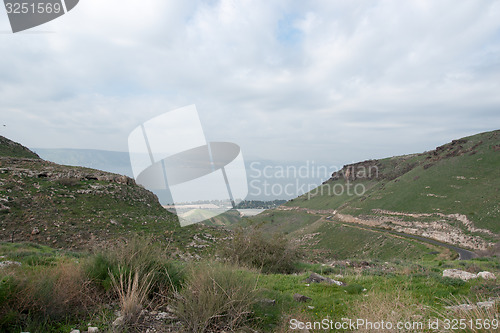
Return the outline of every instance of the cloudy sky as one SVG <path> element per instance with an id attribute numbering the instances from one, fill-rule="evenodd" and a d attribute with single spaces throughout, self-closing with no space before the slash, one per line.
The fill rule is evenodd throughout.
<path id="1" fill-rule="evenodd" d="M 277 161 L 314 160 L 323 163 L 336 164 L 429 150 L 452 139 L 500 128 L 500 0 L 438 1 L 292 1 L 226 0 L 214 1 L 120 0 L 81 0 L 78 6 L 63 17 L 23 33 L 12 34 L 5 9 L 0 8 L 0 134 L 34 148 L 84 148 L 127 151 L 127 136 L 139 124 L 162 113 L 187 105 L 196 104 L 208 140 L 238 142 L 246 156 Z"/>

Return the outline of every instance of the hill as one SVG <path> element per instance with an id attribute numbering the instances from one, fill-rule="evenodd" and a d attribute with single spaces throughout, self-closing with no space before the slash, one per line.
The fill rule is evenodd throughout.
<path id="1" fill-rule="evenodd" d="M 10 140 L 0 135 L 0 157 L 13 157 L 28 158 L 39 159 L 40 157 L 35 153 L 20 144 Z"/>
<path id="2" fill-rule="evenodd" d="M 156 239 L 181 244 L 188 243 L 195 234 L 202 229 L 206 231 L 206 227 L 196 225 L 188 228 L 181 228 L 176 216 L 163 208 L 154 194 L 135 183 L 134 179 L 121 175 L 87 168 L 61 165 L 43 160 L 23 146 L 2 137 L 0 164 L 0 218 L 1 224 L 0 241 L 17 242 L 27 241 L 49 245 L 56 248 L 75 249 L 89 248 L 122 238 L 128 238 L 139 233 L 153 235 Z"/>
<path id="3" fill-rule="evenodd" d="M 496 130 L 456 140 L 428 152 L 368 161 L 347 165 L 316 189 L 288 202 L 283 206 L 249 220 L 267 230 L 289 232 L 292 238 L 312 237 L 318 248 L 326 248 L 341 256 L 389 256 L 399 251 L 402 256 L 411 246 L 405 242 L 415 242 L 388 232 L 399 232 L 421 236 L 472 250 L 485 250 L 498 241 L 500 229 L 500 176 L 500 131 Z"/>

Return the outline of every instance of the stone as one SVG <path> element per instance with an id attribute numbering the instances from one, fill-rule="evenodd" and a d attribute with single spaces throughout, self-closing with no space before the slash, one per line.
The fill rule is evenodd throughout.
<path id="1" fill-rule="evenodd" d="M 487 271 L 482 271 L 484 272 L 479 272 L 477 275 L 477 277 L 480 277 L 486 280 L 496 280 L 496 276 L 492 273 Z"/>
<path id="2" fill-rule="evenodd" d="M 71 333 L 80 333 L 80 330 L 75 329 L 70 332 Z"/>
<path id="3" fill-rule="evenodd" d="M 483 302 L 479 302 L 477 303 L 477 307 L 482 308 L 488 309 L 492 309 L 495 305 L 495 301 L 485 301 Z"/>
<path id="4" fill-rule="evenodd" d="M 123 326 L 125 321 L 125 318 L 122 316 L 119 317 L 118 316 L 112 324 L 114 327 Z"/>
<path id="5" fill-rule="evenodd" d="M 305 296 L 297 293 L 293 295 L 293 299 L 298 302 L 306 302 L 312 300 L 312 299 L 306 296 Z"/>
<path id="6" fill-rule="evenodd" d="M 90 333 L 98 333 L 99 331 L 98 327 L 88 327 L 88 328 L 87 332 Z"/>
<path id="7" fill-rule="evenodd" d="M 478 307 L 476 305 L 466 304 L 461 304 L 459 305 L 449 306 L 445 306 L 445 310 L 446 309 L 454 311 L 469 311 L 474 310 Z"/>
<path id="8" fill-rule="evenodd" d="M 447 269 L 443 271 L 443 277 L 447 277 L 460 279 L 466 281 L 479 277 L 475 274 L 460 270 L 456 269 Z"/>
<path id="9" fill-rule="evenodd" d="M 172 320 L 177 319 L 177 317 L 167 312 L 159 312 L 156 316 L 155 318 L 158 320 Z"/>
<path id="10" fill-rule="evenodd" d="M 19 262 L 13 261 L 3 261 L 1 262 L 0 263 L 0 269 L 3 268 L 10 266 L 19 266 L 23 265 Z"/>
<path id="11" fill-rule="evenodd" d="M 334 280 L 330 278 L 324 277 L 320 275 L 315 273 L 311 273 L 309 277 L 305 280 L 305 282 L 310 283 L 319 283 L 324 282 L 330 284 L 334 284 L 338 286 L 345 286 L 345 283 L 340 281 Z"/>
<path id="12" fill-rule="evenodd" d="M 31 235 L 38 235 L 40 232 L 38 228 L 36 227 L 34 227 L 31 233 Z"/>

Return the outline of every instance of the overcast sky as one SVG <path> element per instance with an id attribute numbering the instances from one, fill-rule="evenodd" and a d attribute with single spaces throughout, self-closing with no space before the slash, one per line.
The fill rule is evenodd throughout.
<path id="1" fill-rule="evenodd" d="M 500 128 L 500 1 L 487 0 L 433 1 L 257 1 L 82 0 L 72 11 L 56 20 L 23 33 L 12 34 L 5 10 L 0 7 L 0 134 L 31 147 L 50 148 L 84 148 L 127 151 L 127 136 L 139 124 L 162 113 L 190 104 L 196 104 L 208 141 L 233 141 L 241 146 L 244 156 L 279 161 L 313 160 L 334 165 L 349 162 L 429 150 L 452 139 Z"/>

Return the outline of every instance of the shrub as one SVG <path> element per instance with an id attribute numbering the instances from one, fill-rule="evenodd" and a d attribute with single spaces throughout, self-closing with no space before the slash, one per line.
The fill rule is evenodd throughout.
<path id="1" fill-rule="evenodd" d="M 222 248 L 221 255 L 230 262 L 239 265 L 260 269 L 265 273 L 291 273 L 295 271 L 299 257 L 300 257 L 298 249 L 292 246 L 288 240 L 282 235 L 276 234 L 270 237 L 265 237 L 259 230 L 253 229 L 245 233 L 242 229 L 236 232 L 231 242 Z"/>
<path id="2" fill-rule="evenodd" d="M 142 276 L 151 274 L 151 291 L 160 292 L 171 289 L 172 286 L 176 287 L 180 286 L 183 280 L 182 266 L 172 261 L 167 255 L 167 250 L 154 242 L 151 238 L 139 238 L 134 238 L 127 242 L 121 242 L 106 249 L 100 251 L 91 257 L 86 263 L 85 268 L 87 275 L 93 280 L 98 282 L 106 291 L 111 290 L 112 283 L 112 279 L 118 280 L 122 274 L 125 277 L 134 275 L 137 273 Z"/>
<path id="3" fill-rule="evenodd" d="M 244 326 L 250 315 L 252 306 L 256 301 L 257 294 L 256 285 L 257 281 L 245 272 L 224 264 L 206 263 L 191 268 L 189 276 L 182 290 L 175 294 L 174 307 L 176 314 L 183 323 L 187 331 L 194 333 L 212 331 L 220 332 L 226 330 L 233 331 Z"/>

